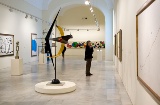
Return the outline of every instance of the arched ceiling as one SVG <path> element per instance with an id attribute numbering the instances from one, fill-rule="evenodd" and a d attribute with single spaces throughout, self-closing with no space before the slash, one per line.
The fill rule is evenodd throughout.
<path id="1" fill-rule="evenodd" d="M 36 7 L 41 10 L 48 10 L 50 4 L 53 3 L 55 4 L 55 6 L 59 5 L 59 3 L 63 4 L 67 2 L 70 2 L 72 0 L 23 0 L 25 1 Z M 91 2 L 92 3 L 101 1 L 105 1 L 108 5 L 107 4 L 108 8 L 113 8 L 114 2 L 114 0 L 90 0 Z M 75 0 L 80 2 L 83 3 L 84 3 L 85 0 Z"/>

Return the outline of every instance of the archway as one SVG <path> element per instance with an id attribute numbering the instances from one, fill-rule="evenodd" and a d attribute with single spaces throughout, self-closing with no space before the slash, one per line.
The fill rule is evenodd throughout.
<path id="1" fill-rule="evenodd" d="M 107 61 L 113 61 L 113 9 L 108 7 L 108 6 L 104 0 L 100 0 L 102 1 L 99 1 L 93 4 L 93 6 L 95 6 L 97 8 L 104 14 L 105 18 L 105 36 L 106 48 L 105 55 L 106 55 L 105 57 Z M 44 19 L 49 20 L 50 22 L 54 19 L 53 18 L 61 6 L 61 8 L 66 8 L 71 7 L 71 8 L 75 6 L 76 5 L 84 5 L 84 1 L 76 0 L 77 1 L 73 0 L 69 0 L 71 1 L 66 1 L 62 2 L 62 1 L 55 4 L 54 1 L 51 2 L 48 8 L 48 11 L 47 11 L 43 13 Z"/>

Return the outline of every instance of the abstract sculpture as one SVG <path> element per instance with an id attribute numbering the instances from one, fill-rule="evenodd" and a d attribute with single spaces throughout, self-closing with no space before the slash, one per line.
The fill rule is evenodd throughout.
<path id="1" fill-rule="evenodd" d="M 16 54 L 15 59 L 19 59 L 19 41 L 17 41 L 16 44 Z"/>
<path id="2" fill-rule="evenodd" d="M 45 52 L 45 48 L 44 50 L 45 45 L 44 42 L 40 42 L 42 43 L 42 47 L 41 52 L 43 55 Z"/>
<path id="3" fill-rule="evenodd" d="M 67 44 L 69 39 L 74 37 L 71 35 L 65 35 L 67 36 L 63 36 L 55 38 L 50 38 L 50 40 L 60 42 L 66 44 Z"/>

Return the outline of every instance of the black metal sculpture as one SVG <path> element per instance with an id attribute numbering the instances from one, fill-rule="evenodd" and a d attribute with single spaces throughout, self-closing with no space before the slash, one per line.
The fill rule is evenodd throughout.
<path id="1" fill-rule="evenodd" d="M 45 38 L 46 43 L 45 44 L 45 52 L 49 52 L 53 66 L 54 67 L 54 62 L 53 61 L 52 54 L 49 41 L 53 27 L 55 23 L 57 18 L 60 11 L 60 8 L 59 10 L 50 28 Z M 52 84 L 59 84 L 60 82 L 56 77 L 56 72 L 55 74 L 55 79 L 52 80 Z M 54 69 L 55 69 L 56 68 L 54 68 Z"/>
<path id="2" fill-rule="evenodd" d="M 66 44 L 67 44 L 69 39 L 73 38 L 73 36 L 71 35 L 67 35 L 65 36 L 53 38 L 50 38 L 50 40 L 60 42 Z"/>

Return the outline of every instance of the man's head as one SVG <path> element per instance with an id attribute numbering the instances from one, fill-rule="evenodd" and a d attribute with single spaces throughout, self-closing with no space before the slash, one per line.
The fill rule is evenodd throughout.
<path id="1" fill-rule="evenodd" d="M 87 46 L 91 46 L 91 41 L 89 39 L 87 42 Z"/>

